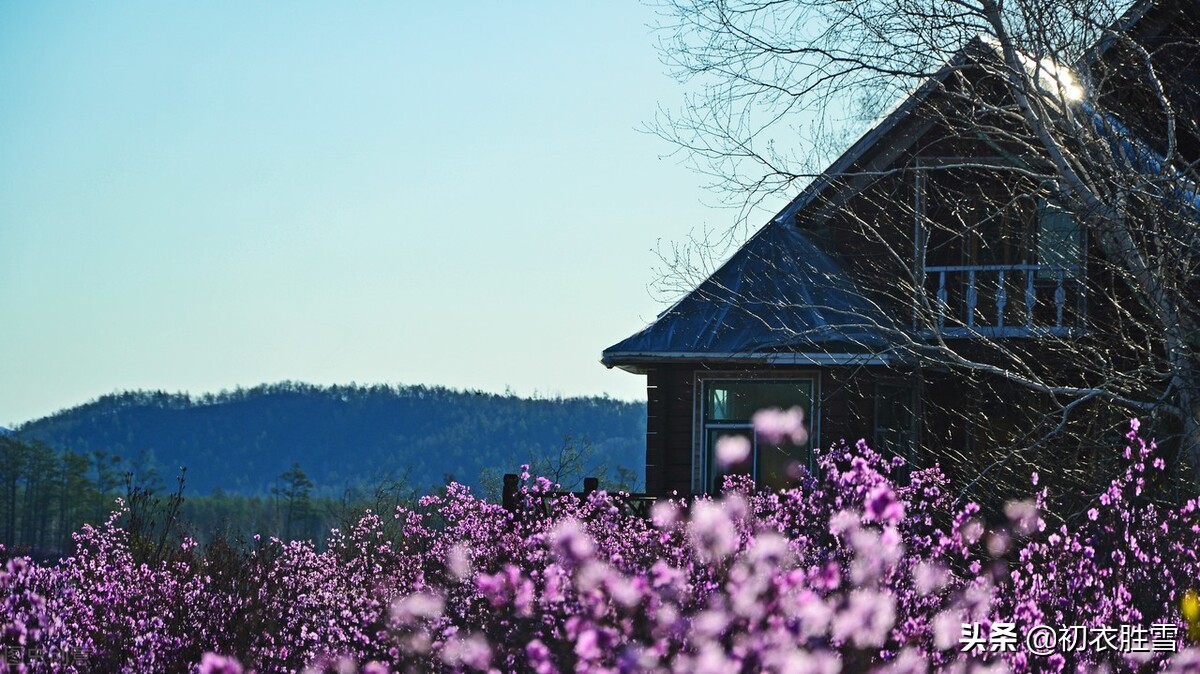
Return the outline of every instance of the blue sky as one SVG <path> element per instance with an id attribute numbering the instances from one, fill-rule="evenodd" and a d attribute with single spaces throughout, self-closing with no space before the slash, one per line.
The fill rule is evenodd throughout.
<path id="1" fill-rule="evenodd" d="M 0 4 L 0 425 L 25 421 L 115 390 L 142 388 L 200 392 L 287 379 L 324 383 L 419 383 L 543 395 L 602 394 L 629 399 L 642 398 L 645 379 L 599 365 L 600 350 L 645 325 L 664 306 L 650 292 L 657 243 L 683 239 L 690 230 L 730 225 L 736 212 L 721 208 L 665 142 L 640 130 L 661 106 L 678 107 L 682 93 L 656 55 L 653 10 L 635 2 L 280 3 L 156 2 Z"/>

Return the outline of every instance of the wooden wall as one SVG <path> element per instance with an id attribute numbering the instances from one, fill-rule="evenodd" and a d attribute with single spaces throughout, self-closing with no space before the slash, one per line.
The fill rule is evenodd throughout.
<path id="1" fill-rule="evenodd" d="M 875 383 L 881 379 L 904 380 L 907 375 L 895 371 L 863 367 L 815 368 L 752 366 L 696 362 L 650 368 L 647 377 L 646 493 L 662 495 L 691 493 L 695 396 L 695 382 L 698 376 L 710 371 L 734 371 L 768 375 L 775 373 L 816 373 L 818 377 L 817 398 L 820 446 L 827 447 L 844 438 L 852 444 L 862 437 L 873 443 L 875 412 Z"/>
<path id="2" fill-rule="evenodd" d="M 674 491 L 684 494 L 691 493 L 691 469 L 693 406 L 693 381 L 696 364 L 658 367 L 650 370 L 647 376 L 647 455 L 646 478 L 647 492 L 653 494 L 670 494 Z"/>

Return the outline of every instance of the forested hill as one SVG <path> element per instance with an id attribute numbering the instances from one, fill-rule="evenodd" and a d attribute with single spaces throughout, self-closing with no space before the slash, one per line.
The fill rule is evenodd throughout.
<path id="1" fill-rule="evenodd" d="M 441 484 L 448 473 L 465 483 L 476 483 L 482 472 L 513 471 L 523 462 L 557 456 L 569 437 L 576 448 L 590 448 L 590 464 L 631 468 L 640 476 L 644 469 L 645 406 L 606 398 L 531 399 L 425 386 L 318 386 L 285 383 L 199 396 L 153 392 L 132 392 L 111 395 L 14 428 L 15 436 L 95 458 L 97 452 L 120 456 L 125 467 L 170 487 L 180 465 L 187 467 L 187 493 L 203 495 L 215 489 L 248 494 L 269 492 L 279 475 L 297 462 L 321 491 L 328 492 L 404 474 L 415 489 Z"/>

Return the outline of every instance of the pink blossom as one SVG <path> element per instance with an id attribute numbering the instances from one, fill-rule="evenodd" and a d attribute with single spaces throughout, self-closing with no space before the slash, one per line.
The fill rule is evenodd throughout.
<path id="1" fill-rule="evenodd" d="M 735 435 L 726 435 L 718 439 L 715 452 L 718 467 L 723 470 L 742 463 L 748 459 L 752 451 L 751 443 L 746 437 Z"/>
<path id="2" fill-rule="evenodd" d="M 490 667 L 492 656 L 492 650 L 486 639 L 482 635 L 472 634 L 464 637 L 457 636 L 448 641 L 442 651 L 442 660 L 447 664 L 453 666 L 465 666 L 481 671 L 487 671 Z"/>
<path id="3" fill-rule="evenodd" d="M 691 511 L 690 532 L 693 544 L 702 557 L 709 560 L 720 560 L 732 554 L 737 548 L 739 540 L 734 523 L 729 516 L 723 503 L 702 500 L 696 502 Z"/>
<path id="4" fill-rule="evenodd" d="M 804 410 L 800 407 L 793 407 L 785 411 L 778 408 L 771 408 L 760 410 L 753 415 L 752 422 L 756 433 L 771 444 L 779 444 L 786 440 L 796 445 L 802 445 L 808 441 L 808 433 L 804 425 Z"/>
<path id="5" fill-rule="evenodd" d="M 76 554 L 46 565 L 16 556 L 0 569 L 0 647 L 69 648 L 94 660 L 88 671 L 310 672 L 316 674 L 497 671 L 682 672 L 836 672 L 840 669 L 902 672 L 999 670 L 1091 672 L 1103 667 L 1154 672 L 1195 672 L 1196 652 L 1157 655 L 1142 663 L 1084 650 L 1066 650 L 1043 660 L 1016 653 L 962 654 L 962 624 L 978 624 L 985 639 L 993 623 L 1105 626 L 1179 620 L 1179 596 L 1200 578 L 1200 536 L 1195 499 L 1178 507 L 1137 497 L 1137 489 L 1161 483 L 1154 445 L 1134 436 L 1130 461 L 1100 495 L 1104 517 L 1094 509 L 1042 535 L 1041 493 L 1009 505 L 1010 525 L 989 531 L 976 504 L 955 505 L 956 488 L 936 469 L 914 470 L 898 485 L 884 460 L 863 444 L 818 453 L 812 478 L 797 488 L 770 492 L 745 484 L 721 497 L 660 502 L 650 518 L 629 512 L 624 503 L 600 491 L 586 501 L 543 493 L 546 481 L 528 477 L 521 506 L 510 512 L 456 484 L 396 511 L 401 533 L 384 535 L 384 522 L 371 513 L 327 538 L 325 546 L 266 537 L 230 562 L 203 556 L 203 546 L 170 545 L 183 560 L 142 564 L 133 553 L 124 510 L 76 533 Z"/>
<path id="6" fill-rule="evenodd" d="M 568 519 L 559 523 L 550 535 L 551 542 L 560 559 L 569 564 L 577 564 L 591 557 L 594 551 L 594 542 L 579 521 L 572 519 Z"/>
<path id="7" fill-rule="evenodd" d="M 242 665 L 236 659 L 209 652 L 202 656 L 198 669 L 198 674 L 242 674 L 243 670 Z"/>
<path id="8" fill-rule="evenodd" d="M 893 625 L 896 615 L 895 599 L 889 594 L 865 589 L 857 589 L 850 594 L 848 603 L 834 618 L 832 624 L 832 633 L 835 639 L 862 647 L 879 647 L 883 646 Z"/>
<path id="9" fill-rule="evenodd" d="M 446 564 L 447 569 L 455 580 L 462 582 L 470 578 L 472 573 L 471 552 L 469 546 L 462 543 L 457 543 L 450 548 L 447 554 Z"/>
<path id="10" fill-rule="evenodd" d="M 444 607 L 443 601 L 440 597 L 424 592 L 419 592 L 396 600 L 391 605 L 391 617 L 395 622 L 405 625 L 435 618 L 440 616 Z"/>
<path id="11" fill-rule="evenodd" d="M 1036 504 L 1031 500 L 1023 500 L 1021 501 L 1009 501 L 1005 506 L 1005 515 L 1013 522 L 1015 530 L 1021 535 L 1028 535 L 1045 527 L 1040 518 Z"/>

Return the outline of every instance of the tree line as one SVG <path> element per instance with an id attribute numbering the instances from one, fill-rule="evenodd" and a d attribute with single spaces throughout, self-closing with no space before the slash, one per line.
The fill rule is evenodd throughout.
<path id="1" fill-rule="evenodd" d="M 175 490 L 168 491 L 156 471 L 138 472 L 138 465 L 108 452 L 59 451 L 40 441 L 26 442 L 12 436 L 0 436 L 0 543 L 7 553 L 24 552 L 43 559 L 69 553 L 74 548 L 72 534 L 87 524 L 100 525 L 125 502 L 127 527 L 155 539 L 185 535 L 203 543 L 219 536 L 233 541 L 259 534 L 287 540 L 305 538 L 320 540 L 328 530 L 354 520 L 364 509 L 392 508 L 412 501 L 417 494 L 401 478 L 381 479 L 369 487 L 346 488 L 340 497 L 313 497 L 314 482 L 297 463 L 276 477 L 275 484 L 266 495 L 247 496 L 215 490 L 212 494 L 185 497 L 186 471 L 178 473 Z"/>
<path id="2" fill-rule="evenodd" d="M 268 492 L 248 495 L 216 489 L 205 495 L 190 494 L 186 468 L 181 468 L 170 489 L 155 467 L 105 451 L 82 452 L 56 450 L 44 442 L 0 435 L 0 558 L 19 553 L 46 560 L 70 554 L 74 549 L 73 534 L 87 524 L 98 526 L 123 507 L 122 524 L 131 535 L 133 548 L 142 560 L 162 559 L 167 545 L 176 545 L 181 538 L 190 537 L 202 546 L 215 541 L 246 543 L 255 536 L 314 540 L 320 548 L 331 529 L 348 530 L 367 510 L 386 515 L 399 506 L 414 507 L 418 497 L 459 480 L 454 474 L 444 473 L 441 486 L 430 488 L 412 482 L 411 471 L 395 472 L 379 471 L 336 492 L 319 484 L 296 462 L 276 476 Z M 599 476 L 607 489 L 633 491 L 640 484 L 636 472 L 618 465 L 609 470 L 595 444 L 567 438 L 558 450 L 534 458 L 531 472 L 551 478 L 566 490 L 578 489 L 585 476 Z M 487 467 L 475 478 L 480 496 L 499 502 L 502 473 L 519 467 Z"/>

